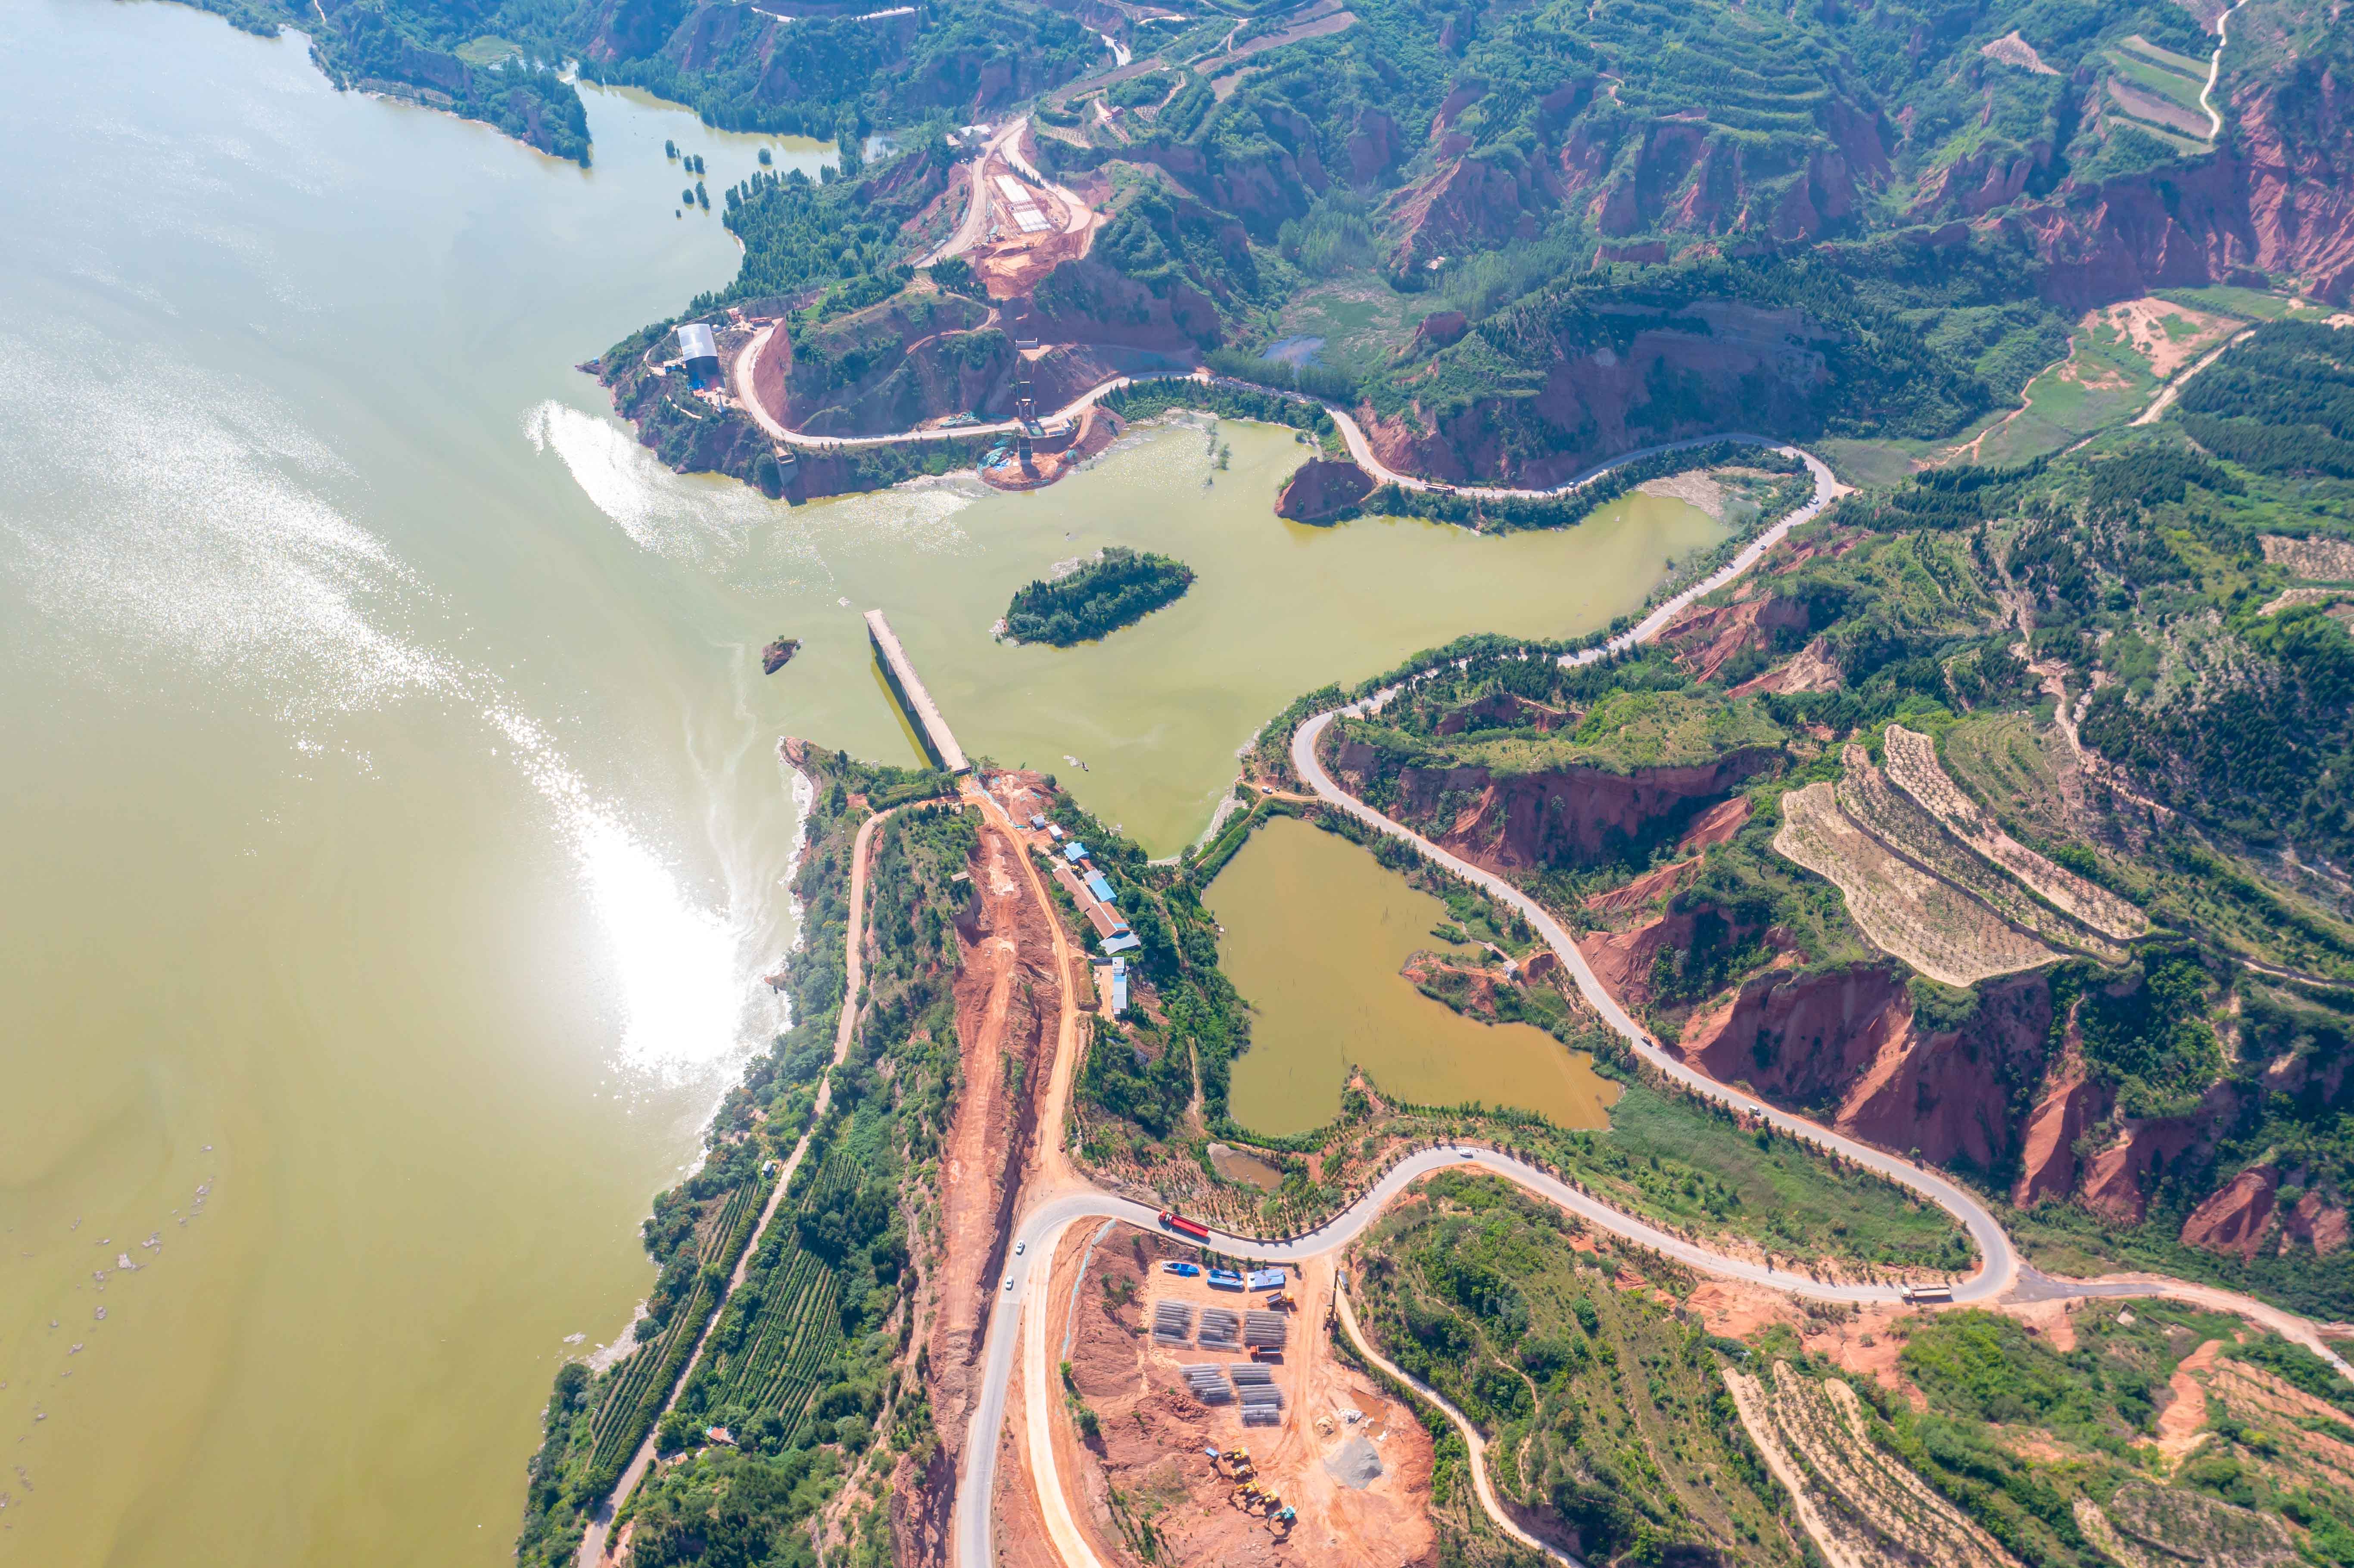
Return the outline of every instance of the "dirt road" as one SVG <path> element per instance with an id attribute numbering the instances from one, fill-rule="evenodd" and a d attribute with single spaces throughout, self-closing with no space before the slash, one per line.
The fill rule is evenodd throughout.
<path id="1" fill-rule="evenodd" d="M 856 1001 L 863 984 L 863 938 L 867 872 L 875 833 L 885 821 L 907 806 L 875 815 L 861 825 L 854 842 L 847 927 L 846 980 L 832 1063 L 837 1067 L 843 1061 L 860 1013 Z M 780 1171 L 750 1242 L 747 1245 L 685 1367 L 690 1370 L 699 1361 L 711 1333 L 719 1321 L 728 1298 L 743 1283 L 748 1265 L 806 1153 L 811 1137 L 831 1102 L 831 1074 L 821 1084 L 810 1122 Z M 578 1558 L 579 1568 L 598 1568 L 604 1561 L 611 1520 L 625 1503 L 653 1461 L 660 1415 L 609 1498 L 590 1520 Z M 684 1375 L 672 1391 L 661 1414 L 666 1415 L 674 1405 Z"/>

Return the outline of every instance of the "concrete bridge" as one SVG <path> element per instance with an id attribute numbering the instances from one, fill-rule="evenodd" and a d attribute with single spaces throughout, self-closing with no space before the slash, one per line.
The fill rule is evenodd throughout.
<path id="1" fill-rule="evenodd" d="M 908 715 L 932 764 L 955 776 L 970 772 L 970 766 L 880 609 L 871 609 L 864 613 L 871 641 L 895 694 Z"/>

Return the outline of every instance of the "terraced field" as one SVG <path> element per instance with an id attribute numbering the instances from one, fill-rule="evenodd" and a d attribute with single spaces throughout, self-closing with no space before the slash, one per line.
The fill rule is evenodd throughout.
<path id="1" fill-rule="evenodd" d="M 1944 772 L 1932 737 L 1893 724 L 1884 736 L 1888 778 L 1964 843 L 2016 879 L 2030 891 L 2093 930 L 2121 943 L 2137 938 L 2149 932 L 2148 918 L 2131 903 L 2071 872 L 2011 838 Z"/>
<path id="2" fill-rule="evenodd" d="M 1771 843 L 1776 853 L 1838 885 L 1853 920 L 1873 944 L 1932 979 L 1957 987 L 2052 962 L 2060 955 L 2018 930 L 1978 901 L 1894 853 L 1855 824 L 1840 807 L 1833 784 L 1819 781 L 1781 797 L 1782 825 Z"/>
<path id="3" fill-rule="evenodd" d="M 1723 1375 L 1744 1428 L 1791 1497 L 1800 1522 L 1831 1568 L 1878 1568 L 1882 1564 L 1932 1564 L 1938 1568 L 2015 1568 L 2017 1560 L 1918 1475 L 1872 1440 L 1861 1402 L 1848 1383 L 1816 1379 L 1777 1360 L 1765 1375 L 1752 1376 L 1727 1366 Z"/>
<path id="4" fill-rule="evenodd" d="M 1977 854 L 1908 794 L 1895 789 L 1861 747 L 1851 744 L 1844 750 L 1845 776 L 1836 787 L 1837 801 L 1850 819 L 1887 847 L 1926 872 L 1979 898 L 2004 918 L 2042 941 L 2084 952 L 2113 965 L 2126 962 L 2127 949 L 2077 919 L 2040 904 L 2018 883 Z"/>
<path id="5" fill-rule="evenodd" d="M 739 1183 L 710 1223 L 699 1249 L 696 1282 L 687 1300 L 675 1309 L 661 1334 L 628 1357 L 609 1384 L 591 1422 L 592 1447 L 589 1474 L 616 1473 L 629 1461 L 658 1417 L 712 1315 L 726 1279 L 748 1242 L 774 1180 L 770 1175 Z"/>
<path id="6" fill-rule="evenodd" d="M 841 1340 L 839 1287 L 833 1267 L 799 1243 L 799 1216 L 831 1212 L 850 1202 L 859 1177 L 854 1161 L 838 1153 L 818 1171 L 806 1190 L 780 1212 L 695 1376 L 708 1386 L 701 1404 L 739 1420 L 775 1414 L 790 1441 L 808 1416 L 809 1407 Z"/>

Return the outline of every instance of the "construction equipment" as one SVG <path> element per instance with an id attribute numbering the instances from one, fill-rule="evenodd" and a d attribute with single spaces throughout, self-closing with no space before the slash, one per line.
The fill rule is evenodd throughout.
<path id="1" fill-rule="evenodd" d="M 1278 1290 L 1265 1298 L 1263 1305 L 1269 1309 L 1295 1310 L 1297 1304 L 1287 1291 Z"/>
<path id="2" fill-rule="evenodd" d="M 1281 1361 L 1282 1352 L 1279 1348 L 1261 1345 L 1249 1346 L 1249 1358 L 1254 1361 Z"/>
<path id="3" fill-rule="evenodd" d="M 1269 1517 L 1269 1529 L 1279 1535 L 1287 1537 L 1297 1521 L 1296 1509 L 1286 1504 Z"/>

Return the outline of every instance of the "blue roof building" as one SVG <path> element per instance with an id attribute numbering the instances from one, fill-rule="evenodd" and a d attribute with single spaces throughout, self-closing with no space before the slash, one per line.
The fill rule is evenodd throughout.
<path id="1" fill-rule="evenodd" d="M 1074 840 L 1064 847 L 1063 853 L 1067 860 L 1075 863 L 1086 859 L 1087 855 L 1087 852 L 1083 842 Z"/>
<path id="2" fill-rule="evenodd" d="M 1109 1013 L 1115 1017 L 1122 1016 L 1128 1002 L 1128 975 L 1125 959 L 1114 958 L 1111 967 Z"/>
<path id="3" fill-rule="evenodd" d="M 1131 932 L 1124 931 L 1119 935 L 1103 940 L 1100 944 L 1101 950 L 1108 954 L 1117 954 L 1140 947 L 1140 940 Z"/>
<path id="4" fill-rule="evenodd" d="M 1091 895 L 1100 902 L 1108 903 L 1112 902 L 1116 895 L 1107 877 L 1098 870 L 1088 874 L 1085 880 L 1085 885 Z"/>

